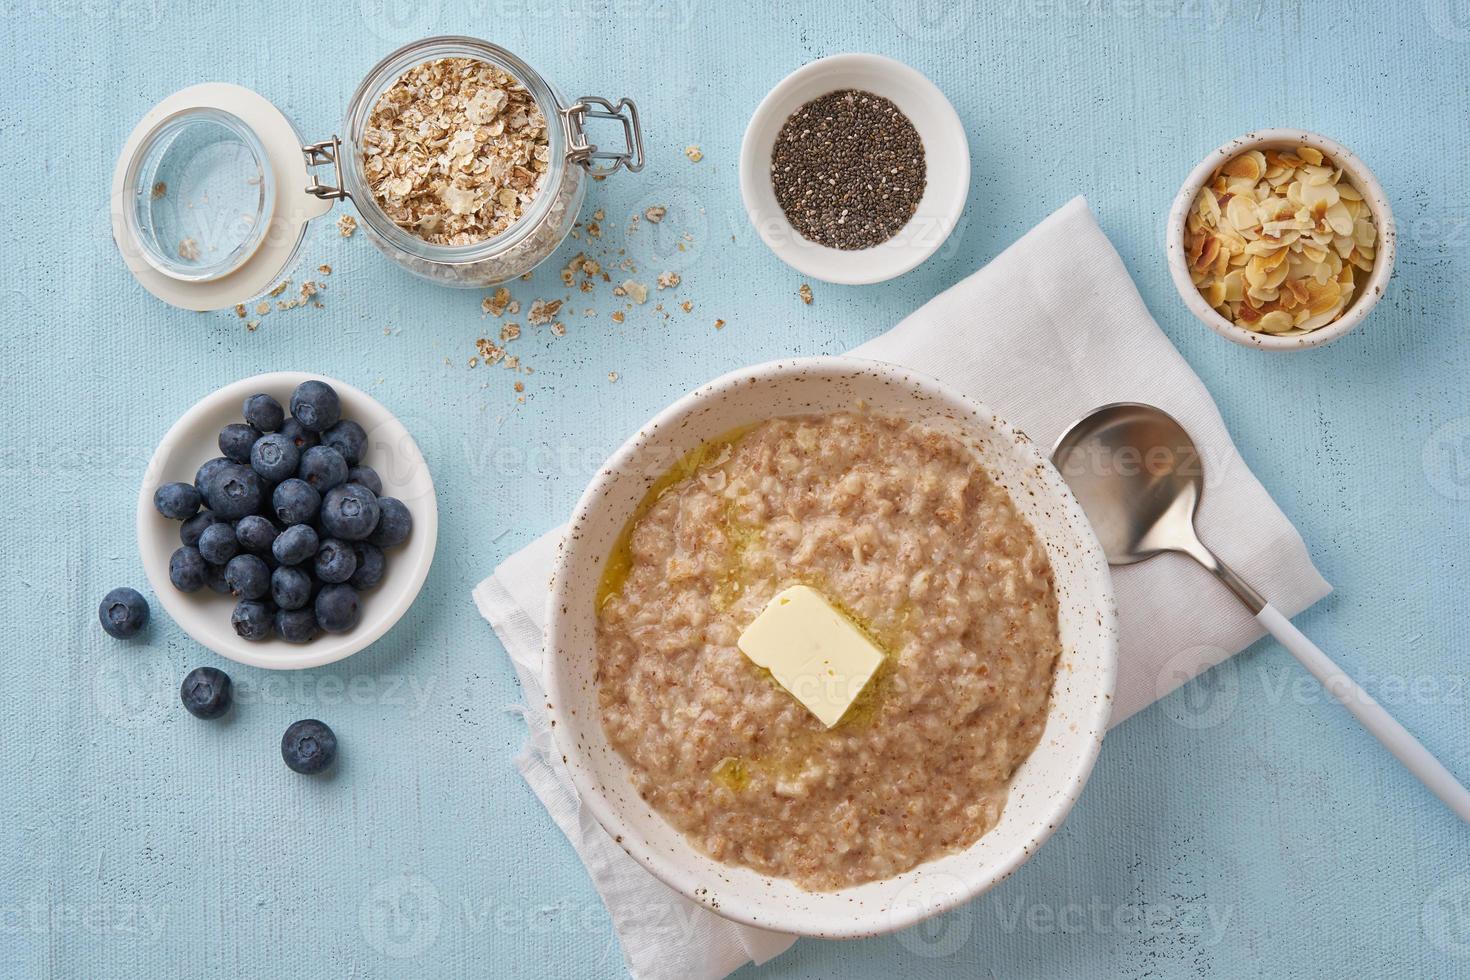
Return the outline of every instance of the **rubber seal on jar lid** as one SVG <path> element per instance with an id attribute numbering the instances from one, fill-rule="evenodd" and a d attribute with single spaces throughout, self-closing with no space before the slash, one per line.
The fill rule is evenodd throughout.
<path id="1" fill-rule="evenodd" d="M 124 145 L 114 173 L 111 200 L 114 239 L 128 267 L 147 290 L 173 306 L 199 311 L 229 308 L 267 291 L 288 271 L 297 256 L 308 222 L 331 209 L 332 201 L 308 194 L 309 174 L 302 139 L 290 120 L 265 98 L 241 86 L 209 82 L 184 89 L 161 102 L 139 122 Z"/>

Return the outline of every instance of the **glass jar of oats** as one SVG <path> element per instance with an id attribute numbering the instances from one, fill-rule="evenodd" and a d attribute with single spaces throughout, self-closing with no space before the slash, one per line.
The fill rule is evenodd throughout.
<path id="1" fill-rule="evenodd" d="M 635 103 L 587 96 L 569 102 L 532 67 L 499 46 L 470 37 L 433 37 L 408 44 L 385 57 L 362 79 L 347 109 L 343 135 L 307 144 L 293 123 L 264 97 L 238 86 L 214 83 L 187 88 L 160 103 L 135 128 L 118 159 L 112 190 L 113 235 L 129 267 L 146 288 L 172 305 L 199 310 L 237 307 L 272 291 L 295 264 L 307 225 L 344 199 L 358 212 L 337 218 L 344 235 L 359 227 L 380 251 L 415 275 L 444 285 L 477 288 L 516 278 L 534 268 L 561 244 L 577 220 L 588 177 L 643 169 L 643 143 Z M 614 137 L 615 148 L 590 142 L 593 123 Z"/>

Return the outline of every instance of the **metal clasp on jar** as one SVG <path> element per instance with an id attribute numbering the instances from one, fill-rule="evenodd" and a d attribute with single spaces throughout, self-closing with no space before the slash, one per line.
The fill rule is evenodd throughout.
<path id="1" fill-rule="evenodd" d="M 341 156 L 341 139 L 334 134 L 330 139 L 301 147 L 309 169 L 328 164 L 334 165 L 335 173 L 335 183 L 331 185 L 322 184 L 315 173 L 310 174 L 310 183 L 305 189 L 306 193 L 322 199 L 333 200 L 350 199 L 351 195 L 345 188 Z"/>
<path id="2" fill-rule="evenodd" d="M 582 166 L 589 173 L 597 177 L 605 177 L 624 167 L 631 172 L 639 172 L 644 166 L 644 149 L 637 107 L 631 99 L 623 98 L 615 105 L 601 97 L 583 96 L 575 103 L 561 109 L 568 145 L 568 160 Z M 623 126 L 624 150 L 603 150 L 596 144 L 589 142 L 585 130 L 586 119 L 603 119 L 619 121 Z"/>

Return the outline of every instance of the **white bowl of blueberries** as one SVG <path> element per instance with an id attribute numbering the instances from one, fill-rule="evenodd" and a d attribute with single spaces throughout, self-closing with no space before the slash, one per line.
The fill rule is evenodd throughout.
<path id="1" fill-rule="evenodd" d="M 421 453 L 406 429 L 376 400 L 344 382 L 283 371 L 249 378 L 208 395 L 172 426 L 153 456 L 139 494 L 137 524 L 140 554 L 153 591 L 173 619 L 195 640 L 233 661 L 270 669 L 308 668 L 340 660 L 372 644 L 400 619 L 418 594 L 430 568 L 437 536 L 437 510 L 432 483 Z"/>

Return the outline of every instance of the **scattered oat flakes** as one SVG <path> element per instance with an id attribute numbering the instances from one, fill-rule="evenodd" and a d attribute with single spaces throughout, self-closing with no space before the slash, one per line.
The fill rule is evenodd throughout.
<path id="1" fill-rule="evenodd" d="M 352 215 L 344 213 L 338 217 L 336 224 L 341 237 L 350 239 L 357 229 L 357 221 Z"/>
<path id="2" fill-rule="evenodd" d="M 809 284 L 803 283 L 798 290 L 799 296 L 804 304 L 809 305 L 813 304 L 813 293 Z"/>
<path id="3" fill-rule="evenodd" d="M 596 221 L 586 223 L 585 230 L 589 238 L 601 238 L 601 233 L 600 224 Z"/>
<path id="4" fill-rule="evenodd" d="M 676 287 L 680 284 L 681 278 L 678 273 L 671 271 L 666 271 L 657 275 L 656 285 L 659 290 Z"/>
<path id="5" fill-rule="evenodd" d="M 178 252 L 179 256 L 187 261 L 193 261 L 198 259 L 201 253 L 197 242 L 191 236 L 180 241 L 178 248 Z"/>
<path id="6" fill-rule="evenodd" d="M 567 329 L 565 323 L 561 321 L 556 321 L 551 326 L 551 331 L 555 336 L 560 337 L 565 336 Z"/>
<path id="7" fill-rule="evenodd" d="M 246 324 L 247 331 L 251 332 L 255 332 L 258 328 L 260 324 L 260 320 L 256 319 L 248 320 Z"/>
<path id="8" fill-rule="evenodd" d="M 167 186 L 165 182 L 159 181 L 154 184 L 152 188 L 151 195 L 153 199 L 160 199 L 167 195 Z"/>
<path id="9" fill-rule="evenodd" d="M 485 297 L 482 301 L 482 310 L 486 313 L 499 317 L 504 313 L 511 301 L 511 295 L 507 287 L 501 286 L 490 296 Z"/>
<path id="10" fill-rule="evenodd" d="M 502 326 L 500 333 L 500 339 L 503 344 L 518 339 L 521 334 L 521 328 L 518 323 L 512 322 Z"/>
<path id="11" fill-rule="evenodd" d="M 512 300 L 507 307 L 507 312 L 513 315 L 518 315 L 522 306 L 518 300 Z"/>
<path id="12" fill-rule="evenodd" d="M 691 300 L 685 300 L 680 303 L 680 308 L 686 313 L 692 312 L 693 304 Z"/>
<path id="13" fill-rule="evenodd" d="M 625 319 L 624 311 L 615 311 L 610 314 L 610 318 L 616 323 L 623 323 Z"/>
<path id="14" fill-rule="evenodd" d="M 477 349 L 487 365 L 491 365 L 500 362 L 505 356 L 505 350 L 487 338 L 482 338 L 476 341 Z"/>
<path id="15" fill-rule="evenodd" d="M 260 315 L 264 315 L 269 313 L 271 309 L 271 304 L 267 301 L 261 301 L 256 305 L 255 310 L 256 314 Z"/>
<path id="16" fill-rule="evenodd" d="M 618 372 L 614 371 L 610 371 L 608 374 L 608 378 L 609 382 L 615 383 L 619 380 L 619 376 Z"/>
<path id="17" fill-rule="evenodd" d="M 717 319 L 714 324 L 714 328 L 717 330 L 721 330 L 724 328 L 726 321 L 722 319 Z"/>
<path id="18" fill-rule="evenodd" d="M 638 282 L 629 278 L 623 282 L 619 288 L 623 289 L 623 294 L 626 295 L 638 304 L 642 304 L 647 301 L 648 293 L 648 289 L 646 284 Z"/>
<path id="19" fill-rule="evenodd" d="M 292 280 L 288 278 L 280 282 L 269 291 L 268 295 L 272 297 L 279 297 L 288 287 Z"/>
<path id="20" fill-rule="evenodd" d="M 328 264 L 323 264 L 318 267 L 319 274 L 323 276 L 329 276 L 332 272 L 332 267 Z"/>
<path id="21" fill-rule="evenodd" d="M 524 392 L 525 388 L 524 382 L 517 380 L 514 384 L 514 390 L 519 393 Z"/>
<path id="22" fill-rule="evenodd" d="M 695 163 L 700 162 L 703 158 L 703 153 L 698 144 L 687 145 L 684 152 L 686 156 L 690 161 Z"/>
<path id="23" fill-rule="evenodd" d="M 599 208 L 593 214 L 593 219 L 597 221 L 601 221 L 605 219 L 605 213 L 603 209 Z"/>
<path id="24" fill-rule="evenodd" d="M 244 304 L 236 304 L 234 309 L 237 316 L 238 317 L 243 319 L 247 317 L 248 312 Z"/>
<path id="25" fill-rule="evenodd" d="M 643 214 L 646 219 L 651 223 L 658 224 L 663 220 L 667 212 L 666 206 L 656 205 L 646 208 Z"/>
<path id="26" fill-rule="evenodd" d="M 548 125 L 525 86 L 497 66 L 473 58 L 441 58 L 415 66 L 403 74 L 372 108 L 363 139 L 363 167 L 376 201 L 395 223 L 431 244 L 460 245 L 481 241 L 506 230 L 522 216 L 539 191 L 550 160 Z"/>
<path id="27" fill-rule="evenodd" d="M 468 361 L 468 367 L 473 368 L 477 367 L 480 359 L 476 356 L 471 356 Z"/>
<path id="28" fill-rule="evenodd" d="M 548 301 L 540 299 L 535 299 L 528 313 L 528 320 L 533 325 L 541 325 L 552 322 L 563 304 L 563 300 L 556 300 Z"/>

